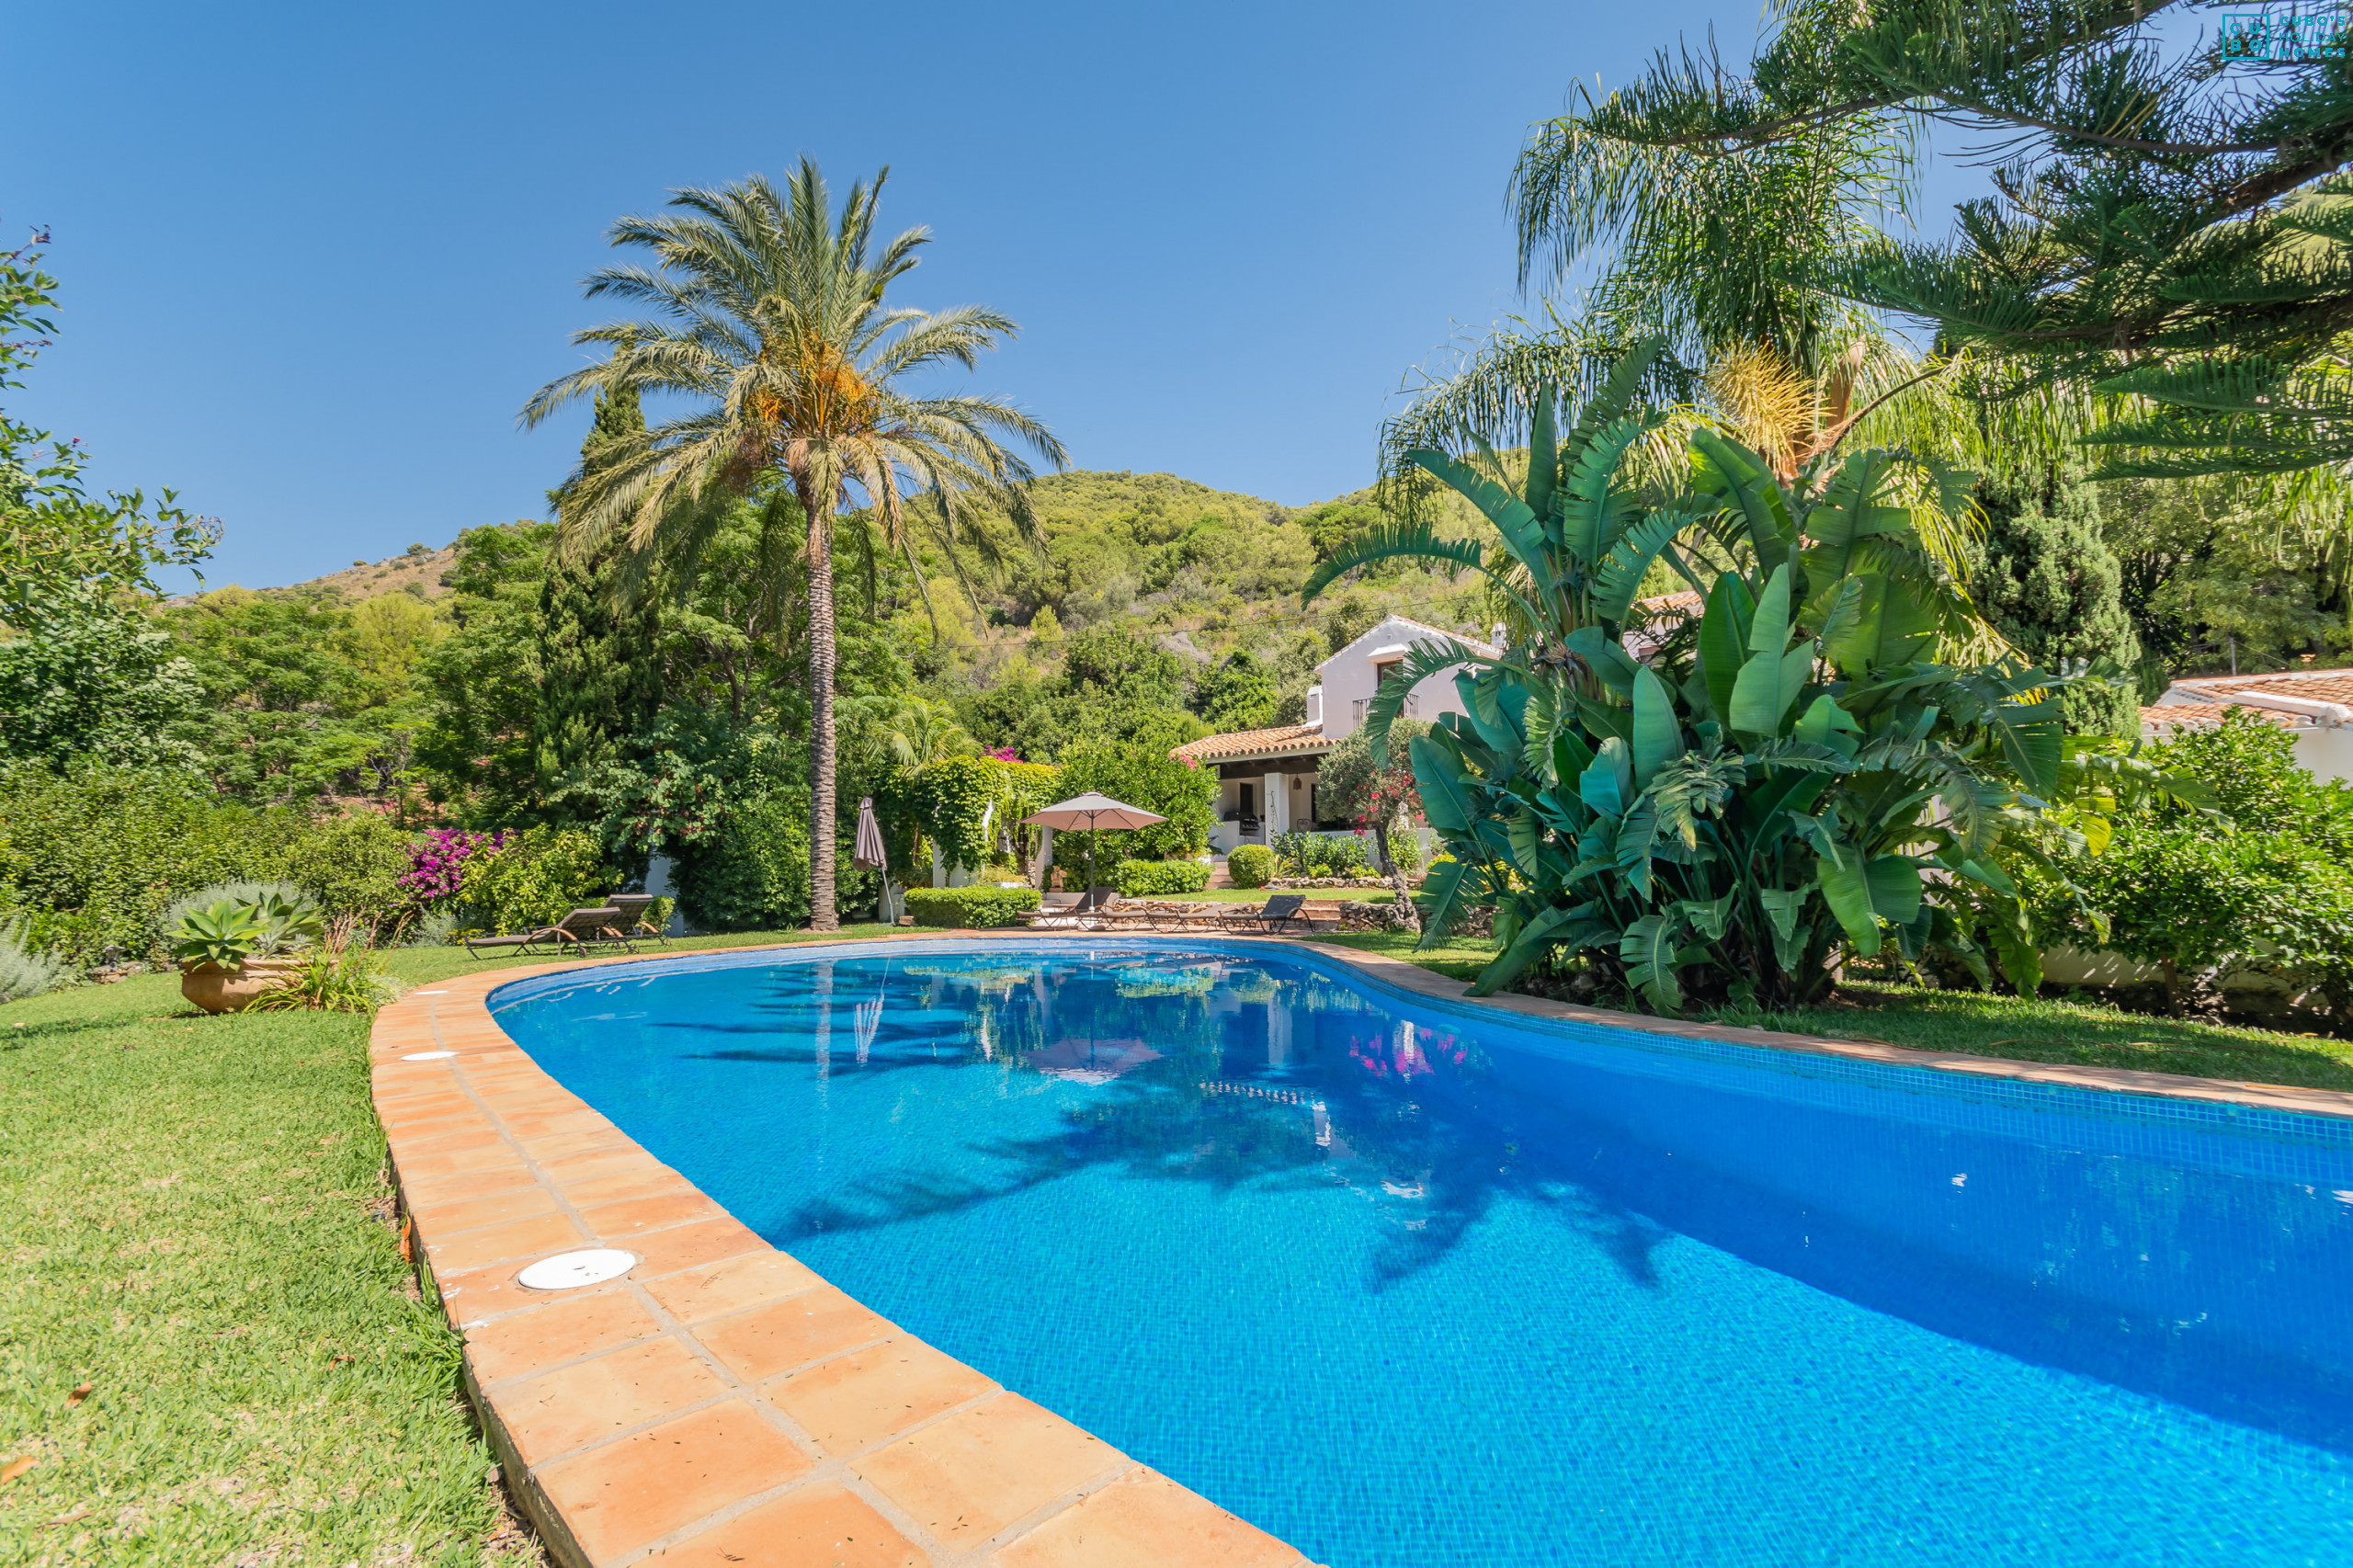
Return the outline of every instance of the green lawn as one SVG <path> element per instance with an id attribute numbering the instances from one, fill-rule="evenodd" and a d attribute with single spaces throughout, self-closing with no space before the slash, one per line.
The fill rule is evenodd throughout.
<path id="1" fill-rule="evenodd" d="M 0 1563 L 188 1565 L 498 1564 L 511 1568 L 540 1561 L 529 1539 L 503 1525 L 489 1458 L 457 1392 L 458 1339 L 415 1298 L 389 1225 L 383 1142 L 366 1096 L 365 1017 L 295 1012 L 205 1017 L 181 1001 L 176 975 L 156 974 L 0 1006 L 0 1475 L 36 1461 L 0 1487 Z M 479 967 L 454 949 L 390 954 L 397 977 L 415 984 Z M 792 939 L 787 935 L 750 935 L 676 944 L 693 949 Z"/>
<path id="2" fill-rule="evenodd" d="M 2353 1091 L 2353 1042 L 2162 1018 L 2081 1003 L 1863 983 L 1843 986 L 1835 1005 L 1777 1012 L 1732 1010 L 1708 1016 L 1714 1021 L 1846 1039 L 1870 1040 L 1923 1050 L 1959 1051 L 2015 1060 L 2136 1069 L 2266 1084 Z M 1413 951 L 1414 937 L 1403 934 L 1372 933 L 1315 937 L 1417 962 L 1467 982 L 1494 956 L 1493 943 L 1479 939 L 1454 939 L 1427 954 Z"/>
<path id="3" fill-rule="evenodd" d="M 365 1019 L 351 1015 L 268 1014 L 208 1018 L 186 1007 L 169 974 L 0 1006 L 0 1474 L 35 1461 L 0 1487 L 0 1563 L 278 1564 L 535 1564 L 537 1547 L 502 1520 L 489 1459 L 457 1393 L 457 1339 L 415 1298 L 388 1225 L 382 1141 L 365 1094 Z M 1859 985 L 1840 1006 L 1724 1021 L 2030 1060 L 2127 1067 L 2353 1090 L 2353 1045 L 2162 1020 L 2066 1003 Z M 1407 958 L 1467 980 L 1492 956 L 1492 944 L 1469 938 L 1418 955 L 1404 935 L 1354 934 L 1318 939 Z M 412 985 L 482 967 L 454 949 L 392 953 L 395 973 Z M 792 940 L 792 934 L 755 934 L 675 943 L 676 951 Z"/>

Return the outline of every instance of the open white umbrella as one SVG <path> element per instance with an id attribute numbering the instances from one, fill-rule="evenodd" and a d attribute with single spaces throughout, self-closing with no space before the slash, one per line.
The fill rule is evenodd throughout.
<path id="1" fill-rule="evenodd" d="M 1020 820 L 1026 824 L 1064 831 L 1082 831 L 1089 834 L 1087 888 L 1091 891 L 1095 884 L 1094 846 L 1093 834 L 1098 831 L 1137 829 L 1167 821 L 1166 817 L 1111 799 L 1097 792 L 1089 792 L 1047 807 Z"/>

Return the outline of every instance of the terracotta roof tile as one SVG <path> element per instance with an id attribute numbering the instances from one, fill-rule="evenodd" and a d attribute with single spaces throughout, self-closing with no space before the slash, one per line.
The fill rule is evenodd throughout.
<path id="1" fill-rule="evenodd" d="M 1270 756 L 1321 749 L 1327 744 L 1321 724 L 1304 723 L 1211 735 L 1176 747 L 1172 754 L 1198 762 L 1267 755 Z"/>
<path id="2" fill-rule="evenodd" d="M 2193 696 L 2223 698 L 2239 693 L 2253 691 L 2353 705 L 2353 668 L 2285 672 L 2232 676 L 2184 676 L 2175 684 Z"/>
<path id="3" fill-rule="evenodd" d="M 2144 728 L 2162 730 L 2180 728 L 2208 728 L 2219 726 L 2223 714 L 2237 704 L 2193 702 L 2143 706 L 2140 712 Z M 2286 728 L 2294 728 L 2303 722 L 2296 715 L 2282 711 L 2246 707 L 2242 710 Z"/>

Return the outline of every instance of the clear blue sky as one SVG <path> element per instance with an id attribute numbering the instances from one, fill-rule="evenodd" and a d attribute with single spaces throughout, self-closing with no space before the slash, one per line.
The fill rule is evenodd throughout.
<path id="1" fill-rule="evenodd" d="M 585 419 L 523 434 L 514 414 L 533 389 L 579 361 L 567 335 L 601 316 L 576 281 L 608 258 L 606 226 L 681 185 L 718 183 L 813 153 L 838 187 L 889 163 L 884 227 L 931 226 L 937 242 L 894 297 L 926 307 L 983 301 L 1010 312 L 1025 331 L 969 383 L 1014 396 L 1061 433 L 1082 468 L 1160 470 L 1302 506 L 1367 483 L 1376 426 L 1405 373 L 1463 332 L 1519 310 L 1505 181 L 1530 122 L 1561 110 L 1573 77 L 1623 83 L 1657 46 L 1716 22 L 1728 56 L 1745 58 L 1758 12 L 1740 6 L 1473 3 L 1184 6 L 137 6 L 0 0 L 13 97 L 0 149 L 0 238 L 51 227 L 49 267 L 64 284 L 59 335 L 14 406 L 94 449 L 101 484 L 173 487 L 227 528 L 208 579 L 275 585 L 542 510 Z"/>

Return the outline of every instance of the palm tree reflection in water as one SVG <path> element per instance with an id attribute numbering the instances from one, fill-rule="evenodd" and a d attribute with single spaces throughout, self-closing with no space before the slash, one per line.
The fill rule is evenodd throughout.
<path id="1" fill-rule="evenodd" d="M 1337 1184 L 1376 1207 L 1385 1223 L 1368 1284 L 1376 1290 L 1438 1261 L 1501 1199 L 1530 1199 L 1596 1238 L 1632 1279 L 1654 1283 L 1649 1254 L 1668 1233 L 1584 1187 L 1486 1105 L 1487 1062 L 1472 1043 L 1454 1033 L 1388 1016 L 1348 987 L 1302 970 L 1276 974 L 1248 960 L 1154 953 L 1101 952 L 1018 963 L 849 960 L 771 999 L 764 1010 L 788 1039 L 826 1040 L 830 1007 L 849 1005 L 859 1048 L 855 1066 L 819 1057 L 820 1072 L 984 1071 L 1064 1082 L 1087 1091 L 1059 1108 L 1059 1126 L 1050 1134 L 975 1138 L 956 1148 L 906 1151 L 892 1168 L 796 1205 L 768 1234 L 783 1248 L 812 1235 L 892 1225 L 991 1202 L 1084 1172 L 1109 1170 L 1127 1179 L 1200 1184 L 1222 1196 Z M 731 1060 L 790 1061 L 790 1048 L 713 1053 Z"/>

